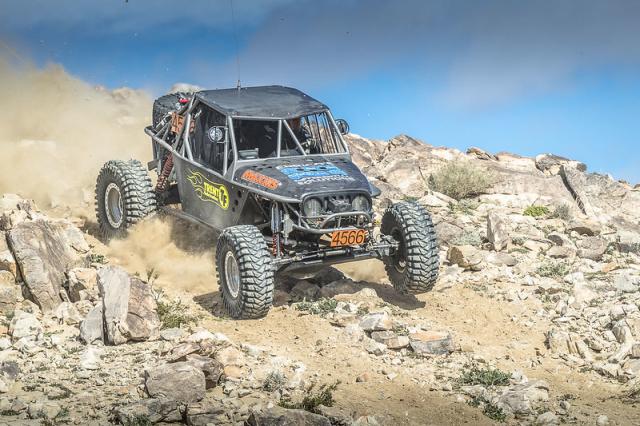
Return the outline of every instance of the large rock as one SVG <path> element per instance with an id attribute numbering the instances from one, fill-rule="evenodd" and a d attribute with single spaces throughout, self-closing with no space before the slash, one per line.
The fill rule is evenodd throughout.
<path id="1" fill-rule="evenodd" d="M 609 243 L 606 239 L 598 236 L 593 236 L 589 237 L 585 237 L 577 242 L 578 250 L 578 255 L 579 257 L 593 260 L 597 261 L 601 260 L 608 247 Z"/>
<path id="2" fill-rule="evenodd" d="M 509 414 L 522 415 L 528 415 L 533 413 L 534 411 L 548 400 L 548 385 L 545 381 L 537 380 L 513 386 L 505 391 L 499 398 L 497 405 L 499 407 Z"/>
<path id="3" fill-rule="evenodd" d="M 206 389 L 206 381 L 204 373 L 201 370 L 186 362 L 179 362 L 177 363 L 161 365 L 150 370 L 145 371 L 145 387 L 149 396 L 153 398 L 169 398 L 181 402 L 187 403 L 200 401 L 204 398 Z"/>
<path id="4" fill-rule="evenodd" d="M 92 300 L 96 299 L 97 293 L 97 271 L 92 268 L 73 268 L 68 273 L 68 279 L 67 283 L 69 299 L 73 302 L 76 302 L 82 300 Z"/>
<path id="5" fill-rule="evenodd" d="M 251 426 L 297 426 L 301 425 L 310 426 L 331 426 L 330 420 L 323 416 L 302 410 L 290 409 L 275 406 L 269 409 L 261 411 L 252 411 L 246 423 Z"/>
<path id="6" fill-rule="evenodd" d="M 80 339 L 87 344 L 100 343 L 104 342 L 104 331 L 103 308 L 102 303 L 100 303 L 94 307 L 80 324 Z"/>
<path id="7" fill-rule="evenodd" d="M 81 255 L 87 253 L 89 248 L 80 230 L 68 221 L 55 221 L 36 220 L 21 223 L 8 232 L 8 241 L 20 269 L 23 280 L 31 298 L 44 311 L 50 311 L 56 308 L 66 297 L 63 287 L 66 279 L 65 272 L 69 269 L 84 264 L 84 259 Z"/>
<path id="8" fill-rule="evenodd" d="M 587 166 L 583 163 L 552 154 L 539 154 L 535 159 L 536 167 L 541 171 L 547 175 L 559 175 L 562 167 L 563 166 L 583 172 L 587 171 Z"/>
<path id="9" fill-rule="evenodd" d="M 22 338 L 36 339 L 42 334 L 43 330 L 42 325 L 35 315 L 22 311 L 20 311 L 15 314 L 10 323 L 9 332 L 14 342 Z"/>
<path id="10" fill-rule="evenodd" d="M 102 299 L 103 313 L 106 335 L 106 342 L 115 345 L 122 344 L 128 341 L 140 341 L 154 339 L 159 336 L 160 322 L 157 312 L 157 305 L 149 286 L 136 277 L 132 277 L 123 269 L 114 265 L 100 269 L 98 273 L 98 287 Z"/>
<path id="11" fill-rule="evenodd" d="M 414 352 L 421 355 L 435 354 L 436 355 L 445 355 L 451 353 L 454 349 L 453 340 L 451 334 L 445 332 L 429 331 L 418 331 L 409 335 L 410 345 Z"/>
<path id="12" fill-rule="evenodd" d="M 173 423 L 182 422 L 183 416 L 180 410 L 181 404 L 177 401 L 167 398 L 153 398 L 138 401 L 114 408 L 111 413 L 112 418 L 121 424 L 128 425 L 143 424 L 140 419 L 148 420 L 150 425 L 162 422 Z"/>
<path id="13" fill-rule="evenodd" d="M 456 264 L 463 268 L 477 271 L 482 269 L 484 265 L 483 264 L 484 257 L 481 251 L 470 245 L 465 245 L 463 246 L 454 246 L 450 247 L 447 253 L 447 260 L 452 264 Z"/>
<path id="14" fill-rule="evenodd" d="M 186 362 L 202 371 L 205 377 L 205 384 L 207 389 L 215 387 L 219 381 L 222 375 L 224 367 L 222 363 L 212 358 L 195 354 L 191 354 L 186 356 Z"/>
<path id="15" fill-rule="evenodd" d="M 510 241 L 508 229 L 508 226 L 504 217 L 494 211 L 490 211 L 487 217 L 487 238 L 497 252 L 505 249 Z"/>
<path id="16" fill-rule="evenodd" d="M 0 271 L 0 313 L 7 314 L 14 311 L 16 304 L 22 300 L 21 288 L 15 281 L 14 275 L 8 271 Z"/>
<path id="17" fill-rule="evenodd" d="M 8 245 L 6 234 L 4 231 L 0 231 L 0 271 L 7 271 L 12 273 L 16 277 L 18 277 L 18 270 L 16 262 L 14 257 Z"/>
<path id="18" fill-rule="evenodd" d="M 373 313 L 367 314 L 363 316 L 359 324 L 362 329 L 369 332 L 376 331 L 380 331 L 391 330 L 393 327 L 393 322 L 389 315 L 385 312 L 377 312 Z"/>

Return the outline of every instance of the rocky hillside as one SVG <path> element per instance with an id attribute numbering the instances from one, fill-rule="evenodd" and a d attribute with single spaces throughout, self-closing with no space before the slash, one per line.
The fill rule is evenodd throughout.
<path id="1" fill-rule="evenodd" d="M 281 425 L 470 424 L 640 424 L 640 294 L 640 188 L 589 172 L 585 164 L 551 155 L 526 158 L 506 153 L 492 154 L 472 147 L 468 152 L 432 147 L 405 135 L 383 142 L 348 136 L 354 158 L 383 193 L 376 206 L 381 210 L 392 201 L 411 200 L 424 204 L 433 214 L 441 249 L 440 279 L 431 293 L 415 296 L 394 293 L 379 262 L 370 261 L 327 269 L 306 280 L 290 276 L 278 278 L 274 308 L 264 320 L 235 321 L 225 317 L 211 268 L 210 236 L 167 218 L 154 218 L 134 231 L 129 239 L 105 245 L 95 236 L 95 222 L 56 211 L 39 210 L 26 194 L 0 197 L 0 424 L 108 424 L 143 425 L 156 423 Z M 169 257 L 151 257 L 162 233 L 167 241 L 159 246 Z"/>

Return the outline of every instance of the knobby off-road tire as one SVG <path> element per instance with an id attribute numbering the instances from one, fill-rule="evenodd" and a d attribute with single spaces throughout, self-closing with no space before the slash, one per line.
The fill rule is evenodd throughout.
<path id="1" fill-rule="evenodd" d="M 381 224 L 381 232 L 386 235 L 390 235 L 399 243 L 398 248 L 392 255 L 383 259 L 388 276 L 396 291 L 403 293 L 421 293 L 429 291 L 433 288 L 438 276 L 439 262 L 438 250 L 434 226 L 430 215 L 426 209 L 416 203 L 401 202 L 392 206 L 385 211 Z"/>
<path id="2" fill-rule="evenodd" d="M 156 196 L 150 179 L 147 172 L 140 162 L 135 160 L 127 161 L 110 161 L 104 164 L 97 178 L 96 191 L 96 213 L 99 226 L 102 235 L 106 240 L 125 236 L 128 228 L 152 213 L 156 210 Z"/>
<path id="3" fill-rule="evenodd" d="M 222 232 L 217 242 L 216 257 L 216 263 L 218 282 L 225 308 L 231 317 L 239 319 L 250 319 L 261 318 L 267 314 L 273 303 L 274 279 L 274 269 L 271 255 L 261 233 L 254 225 L 242 225 L 227 228 Z"/>
<path id="4" fill-rule="evenodd" d="M 162 119 L 168 112 L 177 110 L 179 107 L 178 101 L 179 99 L 179 95 L 175 93 L 174 94 L 170 94 L 157 98 L 154 102 L 153 107 L 152 122 L 154 128 Z"/>

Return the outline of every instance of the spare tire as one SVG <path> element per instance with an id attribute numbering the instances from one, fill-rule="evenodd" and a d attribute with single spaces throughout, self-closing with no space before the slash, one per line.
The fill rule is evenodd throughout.
<path id="1" fill-rule="evenodd" d="M 157 98 L 154 102 L 153 106 L 152 123 L 154 128 L 165 116 L 169 112 L 178 110 L 182 106 L 178 103 L 180 96 L 178 93 L 173 93 Z"/>

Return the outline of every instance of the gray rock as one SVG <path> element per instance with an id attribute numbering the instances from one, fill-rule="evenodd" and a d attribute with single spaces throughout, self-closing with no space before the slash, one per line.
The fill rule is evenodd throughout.
<path id="1" fill-rule="evenodd" d="M 548 385 L 545 381 L 537 380 L 513 386 L 506 390 L 499 398 L 497 404 L 501 408 L 507 413 L 511 413 L 517 415 L 527 415 L 532 414 L 537 407 L 548 400 Z"/>
<path id="2" fill-rule="evenodd" d="M 606 239 L 598 236 L 594 236 L 590 237 L 586 237 L 581 240 L 577 241 L 578 251 L 578 255 L 579 257 L 593 260 L 597 261 L 601 260 L 608 247 L 609 243 Z"/>
<path id="3" fill-rule="evenodd" d="M 77 302 L 81 300 L 97 300 L 97 271 L 92 268 L 73 268 L 68 273 L 68 289 L 69 299 L 73 302 Z"/>
<path id="4" fill-rule="evenodd" d="M 50 311 L 56 308 L 66 297 L 63 287 L 66 279 L 65 272 L 69 269 L 83 264 L 84 260 L 80 255 L 87 252 L 89 248 L 80 230 L 68 221 L 51 221 L 38 220 L 19 224 L 8 232 L 8 241 L 20 269 L 24 282 L 33 301 L 44 311 Z"/>
<path id="5" fill-rule="evenodd" d="M 609 425 L 609 420 L 607 416 L 605 415 L 599 415 L 596 420 L 596 426 L 605 426 Z"/>
<path id="6" fill-rule="evenodd" d="M 167 328 L 169 329 L 164 329 L 160 331 L 160 338 L 165 341 L 176 342 L 183 338 L 186 333 L 183 329 L 179 328 Z"/>
<path id="7" fill-rule="evenodd" d="M 392 320 L 386 312 L 378 312 L 364 315 L 362 318 L 359 325 L 363 330 L 368 332 L 375 331 L 380 331 L 391 330 L 393 327 Z"/>
<path id="8" fill-rule="evenodd" d="M 409 335 L 410 345 L 414 352 L 421 355 L 433 354 L 438 355 L 445 355 L 451 353 L 454 349 L 453 340 L 451 334 L 445 332 L 429 331 L 418 331 Z"/>
<path id="9" fill-rule="evenodd" d="M 517 261 L 515 257 L 509 254 L 505 253 L 495 252 L 491 252 L 485 258 L 486 262 L 498 266 L 507 266 L 511 267 L 516 265 Z"/>
<path id="10" fill-rule="evenodd" d="M 9 333 L 12 337 L 12 341 L 14 342 L 22 338 L 27 338 L 34 339 L 44 332 L 42 325 L 35 315 L 22 311 L 18 311 L 10 322 Z"/>
<path id="11" fill-rule="evenodd" d="M 157 312 L 157 305 L 149 286 L 136 277 L 130 277 L 126 271 L 119 267 L 111 266 L 101 269 L 98 273 L 98 286 L 103 304 L 103 312 L 106 334 L 106 342 L 117 345 L 130 341 L 140 341 L 154 339 L 159 336 L 160 322 Z"/>
<path id="12" fill-rule="evenodd" d="M 10 272 L 6 271 L 0 271 L 0 313 L 7 315 L 15 310 L 16 304 L 23 300 L 21 289 L 19 285 L 15 283 L 14 275 Z"/>
<path id="13" fill-rule="evenodd" d="M 568 224 L 567 228 L 567 232 L 575 232 L 581 235 L 594 236 L 600 234 L 601 227 L 598 223 L 590 221 L 580 220 L 573 220 Z"/>
<path id="14" fill-rule="evenodd" d="M 111 415 L 118 423 L 126 425 L 129 424 L 133 425 L 140 421 L 141 418 L 148 419 L 151 424 L 162 422 L 172 423 L 175 422 L 182 422 L 183 416 L 180 410 L 181 404 L 174 400 L 167 398 L 152 398 L 138 401 L 121 406 L 117 406 L 111 411 Z"/>
<path id="15" fill-rule="evenodd" d="M 536 418 L 535 425 L 545 426 L 546 425 L 555 425 L 559 424 L 560 421 L 556 414 L 550 411 L 541 414 Z"/>
<path id="16" fill-rule="evenodd" d="M 362 288 L 350 279 L 343 279 L 324 285 L 320 290 L 318 296 L 322 298 L 331 298 L 339 294 L 352 294 L 357 292 Z"/>
<path id="17" fill-rule="evenodd" d="M 461 227 L 446 221 L 442 220 L 435 225 L 436 233 L 439 244 L 450 244 L 451 242 L 456 240 L 463 235 L 464 229 Z"/>
<path id="18" fill-rule="evenodd" d="M 11 273 L 14 277 L 18 277 L 18 270 L 16 262 L 14 256 L 9 248 L 5 232 L 0 230 L 0 271 L 7 271 Z"/>
<path id="19" fill-rule="evenodd" d="M 556 245 L 547 250 L 546 255 L 549 257 L 558 259 L 565 258 L 570 258 L 576 256 L 576 250 L 571 247 L 567 246 L 560 246 Z"/>
<path id="20" fill-rule="evenodd" d="M 302 410 L 291 409 L 287 409 L 277 406 L 261 411 L 252 411 L 246 423 L 251 426 L 296 426 L 300 425 L 311 426 L 331 426 L 330 420 L 323 416 Z"/>
<path id="21" fill-rule="evenodd" d="M 96 370 L 100 368 L 100 359 L 103 351 L 93 346 L 88 346 L 80 356 L 80 360 L 79 365 L 81 369 L 88 370 Z"/>
<path id="22" fill-rule="evenodd" d="M 149 396 L 153 398 L 169 398 L 181 402 L 187 403 L 200 401 L 204 398 L 206 389 L 206 382 L 204 373 L 199 369 L 186 362 L 179 362 L 171 364 L 165 364 L 145 371 L 145 387 Z"/>
<path id="23" fill-rule="evenodd" d="M 188 405 L 186 411 L 186 421 L 189 426 L 207 426 L 219 424 L 227 421 L 225 414 L 230 410 L 220 402 L 215 402 L 207 401 Z"/>
<path id="24" fill-rule="evenodd" d="M 81 323 L 80 326 L 80 339 L 87 344 L 92 344 L 98 342 L 104 342 L 104 331 L 103 308 L 102 303 L 98 303 L 89 313 Z"/>
<path id="25" fill-rule="evenodd" d="M 447 260 L 452 264 L 456 264 L 464 269 L 479 270 L 483 269 L 483 262 L 484 258 L 482 252 L 470 245 L 463 246 L 454 246 L 450 247 L 447 253 Z"/>
<path id="26" fill-rule="evenodd" d="M 624 274 L 615 276 L 614 285 L 617 291 L 624 293 L 632 293 L 638 291 L 638 280 L 633 280 L 630 275 Z"/>
<path id="27" fill-rule="evenodd" d="M 364 342 L 364 347 L 367 352 L 373 354 L 377 356 L 384 354 L 387 349 L 386 345 L 382 343 L 376 341 L 370 338 L 365 337 Z"/>
<path id="28" fill-rule="evenodd" d="M 317 285 L 305 280 L 301 280 L 291 289 L 291 295 L 295 298 L 299 300 L 304 300 L 302 299 L 311 300 L 315 300 L 321 288 Z"/>
<path id="29" fill-rule="evenodd" d="M 220 362 L 212 358 L 195 354 L 191 354 L 186 356 L 186 362 L 202 371 L 205 377 L 206 390 L 215 387 L 219 381 L 222 375 L 224 367 Z"/>
<path id="30" fill-rule="evenodd" d="M 406 336 L 399 335 L 391 331 L 375 331 L 371 333 L 371 338 L 378 342 L 383 344 L 390 349 L 400 349 L 409 346 L 409 338 Z"/>
<path id="31" fill-rule="evenodd" d="M 79 324 L 82 320 L 80 314 L 74 305 L 70 302 L 62 302 L 56 309 L 53 314 L 54 317 L 58 319 L 61 324 L 65 324 L 70 325 Z"/>
<path id="32" fill-rule="evenodd" d="M 505 219 L 501 215 L 494 211 L 490 211 L 487 217 L 487 238 L 494 248 L 494 250 L 499 251 L 506 249 L 510 241 L 508 226 Z"/>
<path id="33" fill-rule="evenodd" d="M 586 164 L 575 160 L 571 160 L 563 157 L 552 154 L 540 154 L 535 157 L 535 164 L 538 169 L 547 175 L 559 175 L 562 166 L 575 169 L 584 173 L 587 169 Z"/>
<path id="34" fill-rule="evenodd" d="M 15 381 L 18 377 L 21 371 L 19 366 L 17 362 L 8 360 L 0 362 L 0 376 L 12 381 Z"/>

